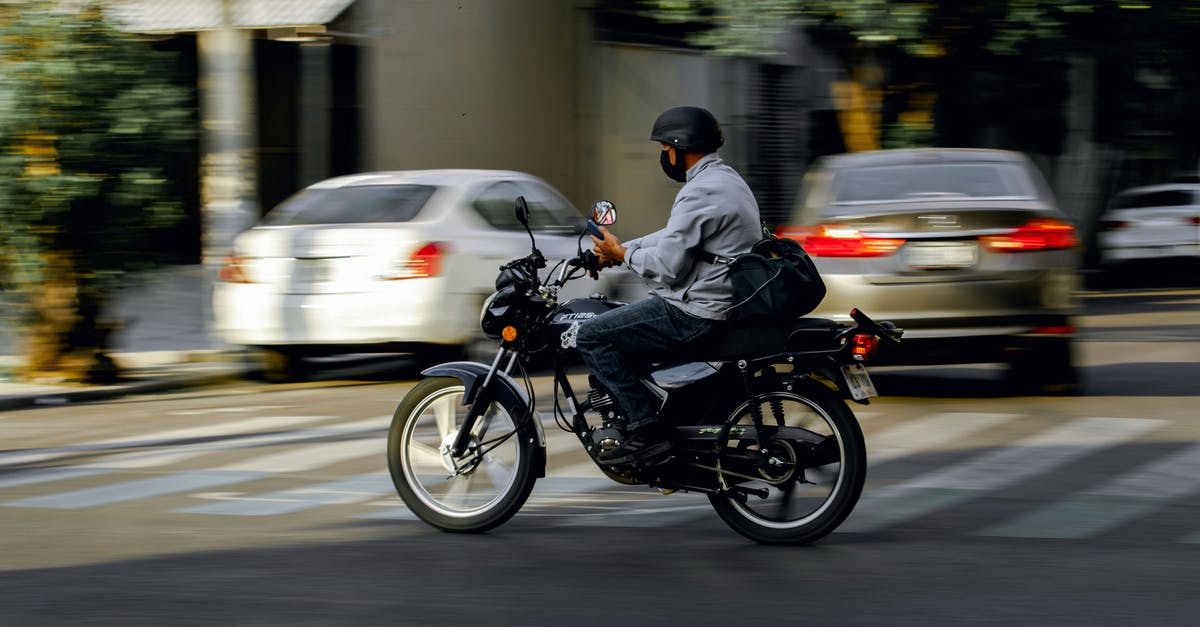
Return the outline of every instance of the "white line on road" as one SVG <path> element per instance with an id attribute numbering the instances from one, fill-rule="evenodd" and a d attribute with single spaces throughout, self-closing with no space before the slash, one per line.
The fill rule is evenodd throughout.
<path id="1" fill-rule="evenodd" d="M 990 536 L 1052 538 L 1082 538 L 1098 535 L 1163 506 L 1168 500 L 1196 492 L 1200 487 L 1200 444 L 1195 444 L 1139 468 L 1120 478 L 1099 485 L 1032 512 L 981 530 L 975 535 Z"/>
<path id="2" fill-rule="evenodd" d="M 865 532 L 880 529 L 967 501 L 986 491 L 997 490 L 1044 473 L 1100 450 L 1134 438 L 1161 425 L 1164 421 L 1145 419 L 1104 418 L 1083 418 L 951 466 L 940 469 L 899 484 L 864 494 L 855 510 L 839 530 L 845 532 Z"/>

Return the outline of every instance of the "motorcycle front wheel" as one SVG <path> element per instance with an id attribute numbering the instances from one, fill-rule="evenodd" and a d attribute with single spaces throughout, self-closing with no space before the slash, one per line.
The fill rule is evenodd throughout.
<path id="1" fill-rule="evenodd" d="M 462 404 L 465 387 L 457 379 L 436 377 L 422 380 L 407 394 L 396 410 L 389 431 L 387 453 L 390 473 L 398 494 L 411 511 L 428 524 L 449 532 L 483 532 L 504 523 L 520 509 L 531 493 L 536 478 L 533 471 L 536 439 L 520 427 L 526 407 L 508 407 L 498 402 L 491 403 L 474 425 L 466 452 L 457 458 L 450 453 L 451 445 L 470 408 Z"/>
<path id="2" fill-rule="evenodd" d="M 745 457 L 760 454 L 768 462 L 753 470 L 754 476 L 726 477 L 727 482 L 743 488 L 709 495 L 712 506 L 724 522 L 743 536 L 764 544 L 808 544 L 832 532 L 850 513 L 859 499 L 865 479 L 867 460 L 861 428 L 844 401 L 819 384 L 809 382 L 793 391 L 778 390 L 758 394 L 739 407 L 729 419 L 737 425 L 751 426 L 756 412 L 761 412 L 764 427 L 789 427 L 792 433 L 803 437 L 768 437 L 765 447 L 752 440 L 730 441 L 730 449 Z"/>

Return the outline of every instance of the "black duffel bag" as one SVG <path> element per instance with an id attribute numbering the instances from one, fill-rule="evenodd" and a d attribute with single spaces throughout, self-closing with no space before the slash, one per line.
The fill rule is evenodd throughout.
<path id="1" fill-rule="evenodd" d="M 754 245 L 750 251 L 732 258 L 706 254 L 705 261 L 728 265 L 733 294 L 733 303 L 728 311 L 729 319 L 735 321 L 789 320 L 803 316 L 816 308 L 826 295 L 826 288 L 813 261 L 797 242 L 768 235 Z"/>

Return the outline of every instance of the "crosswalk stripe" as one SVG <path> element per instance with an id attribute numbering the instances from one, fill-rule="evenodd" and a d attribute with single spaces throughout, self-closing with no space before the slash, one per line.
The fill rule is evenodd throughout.
<path id="1" fill-rule="evenodd" d="M 177 510 L 181 513 L 233 515 L 242 516 L 268 516 L 294 513 L 322 506 L 355 503 L 394 493 L 394 489 L 386 472 L 377 472 L 350 476 L 335 481 L 298 488 L 242 497 L 233 497 L 215 502 Z"/>
<path id="2" fill-rule="evenodd" d="M 62 509 L 79 509 L 120 503 L 249 481 L 270 476 L 266 473 L 211 470 L 188 471 L 162 476 L 21 499 L 4 503 L 5 507 L 20 507 Z"/>
<path id="3" fill-rule="evenodd" d="M 218 468 L 217 470 L 235 472 L 244 471 L 282 474 L 303 472 L 349 460 L 374 455 L 378 455 L 380 462 L 384 460 L 385 443 L 379 438 L 374 437 L 367 439 L 358 439 L 309 445 L 278 453 L 255 457 Z"/>
<path id="4" fill-rule="evenodd" d="M 992 536 L 1052 538 L 1082 538 L 1101 534 L 1131 520 L 1144 515 L 1163 505 L 1166 500 L 1186 495 L 1200 489 L 1200 444 L 1194 444 L 1179 451 L 1139 468 L 1113 481 L 1109 481 L 1032 512 L 978 531 L 975 535 Z"/>
<path id="5" fill-rule="evenodd" d="M 839 530 L 843 532 L 864 532 L 877 530 L 925 515 L 974 498 L 981 492 L 1000 489 L 1054 469 L 1097 451 L 1133 438 L 1163 424 L 1161 420 L 1112 418 L 1082 418 L 951 466 L 937 470 L 899 484 L 864 494 L 855 510 Z"/>
<path id="6" fill-rule="evenodd" d="M 124 469 L 141 469 L 168 465 L 213 452 L 280 444 L 327 437 L 341 437 L 378 431 L 386 427 L 389 417 L 381 416 L 332 426 L 316 427 L 301 430 L 225 439 L 215 441 L 176 445 L 158 450 L 138 451 L 113 455 L 96 462 L 69 468 L 57 467 L 22 470 L 0 480 L 0 489 L 11 487 L 107 474 Z"/>
<path id="7" fill-rule="evenodd" d="M 960 412 L 948 412 L 935 414 L 919 420 L 908 422 L 873 433 L 869 432 L 865 435 L 869 462 L 873 464 L 889 461 L 910 455 L 915 452 L 935 450 L 989 428 L 1016 418 L 1017 414 Z"/>
<path id="8" fill-rule="evenodd" d="M 0 453 L 0 467 L 26 464 L 93 452 L 116 451 L 134 448 L 140 449 L 169 445 L 175 442 L 212 437 L 225 437 L 274 429 L 289 428 L 321 420 L 332 420 L 335 416 L 262 416 L 241 421 L 189 427 L 150 434 L 137 439 L 114 438 L 73 445 L 27 451 L 16 451 Z"/>

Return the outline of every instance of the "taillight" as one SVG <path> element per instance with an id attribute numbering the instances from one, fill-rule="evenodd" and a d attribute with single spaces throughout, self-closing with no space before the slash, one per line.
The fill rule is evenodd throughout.
<path id="1" fill-rule="evenodd" d="M 1193 225 L 1200 225 L 1200 216 L 1193 216 L 1188 219 L 1188 222 Z"/>
<path id="2" fill-rule="evenodd" d="M 852 340 L 852 354 L 856 360 L 863 361 L 869 360 L 875 353 L 877 349 L 879 340 L 877 336 L 864 334 L 856 334 Z"/>
<path id="3" fill-rule="evenodd" d="M 809 255 L 832 257 L 877 257 L 891 255 L 905 243 L 905 239 L 875 237 L 864 233 L 850 226 L 834 224 L 824 224 L 809 227 L 780 226 L 775 233 L 780 237 L 792 239 L 798 242 Z"/>
<path id="4" fill-rule="evenodd" d="M 407 258 L 399 263 L 396 271 L 390 278 L 394 280 L 417 278 L 425 278 L 437 276 L 441 271 L 442 257 L 446 250 L 446 245 L 442 243 L 432 242 L 420 247 Z"/>
<path id="5" fill-rule="evenodd" d="M 1073 226 L 1063 221 L 1047 218 L 1036 218 L 1006 234 L 983 236 L 979 238 L 983 245 L 994 252 L 1024 252 L 1070 248 L 1080 245 Z"/>
<path id="6" fill-rule="evenodd" d="M 218 279 L 226 282 L 246 284 L 251 283 L 245 271 L 245 259 L 232 254 L 224 259 L 218 275 Z"/>

